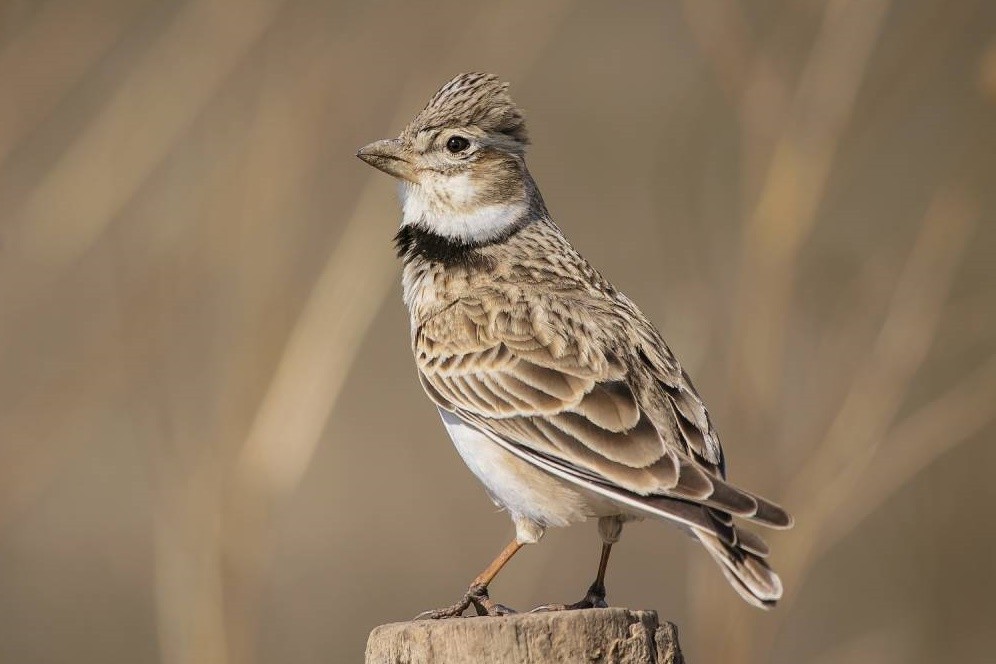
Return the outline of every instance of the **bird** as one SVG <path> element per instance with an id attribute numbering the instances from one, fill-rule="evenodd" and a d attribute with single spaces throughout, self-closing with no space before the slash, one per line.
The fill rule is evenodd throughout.
<path id="1" fill-rule="evenodd" d="M 402 295 L 410 316 L 411 343 L 420 384 L 436 408 L 459 455 L 496 505 L 510 515 L 516 536 L 470 584 L 465 594 L 454 605 L 419 614 L 424 619 L 460 617 L 472 606 L 477 615 L 502 616 L 513 611 L 491 598 L 487 587 L 518 550 L 539 541 L 547 529 L 597 519 L 601 548 L 595 579 L 579 602 L 539 606 L 540 611 L 606 607 L 605 577 L 610 553 L 626 522 L 650 519 L 672 523 L 702 544 L 737 593 L 751 605 L 765 609 L 773 607 L 784 592 L 779 576 L 768 565 L 769 545 L 743 523 L 782 529 L 791 527 L 794 519 L 776 503 L 729 483 L 720 440 L 704 402 L 658 330 L 630 298 L 617 289 L 576 250 L 552 218 L 524 159 L 529 140 L 523 111 L 512 100 L 507 83 L 491 73 L 461 73 L 443 85 L 396 138 L 374 141 L 356 152 L 362 161 L 398 179 L 402 222 L 394 240 L 402 266 Z"/>

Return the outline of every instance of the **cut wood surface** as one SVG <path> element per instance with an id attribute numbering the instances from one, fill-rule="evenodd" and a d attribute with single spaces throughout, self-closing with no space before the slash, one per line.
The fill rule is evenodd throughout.
<path id="1" fill-rule="evenodd" d="M 459 663 L 504 664 L 598 663 L 610 664 L 683 664 L 676 629 L 672 623 L 659 621 L 656 612 L 611 608 L 514 615 L 493 618 L 485 617 L 464 618 L 435 621 L 425 620 L 383 625 L 371 631 L 366 648 L 366 664 L 455 664 Z"/>

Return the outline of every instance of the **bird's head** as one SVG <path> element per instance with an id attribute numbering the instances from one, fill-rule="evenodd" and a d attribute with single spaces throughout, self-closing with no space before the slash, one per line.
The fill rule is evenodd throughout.
<path id="1" fill-rule="evenodd" d="M 357 157 L 400 180 L 405 224 L 413 224 L 450 239 L 470 243 L 488 241 L 498 237 L 521 218 L 529 207 L 531 192 L 523 156 L 528 141 L 523 114 L 508 95 L 508 84 L 489 74 L 470 73 L 457 76 L 440 88 L 424 108 L 396 138 L 377 141 L 361 148 Z"/>

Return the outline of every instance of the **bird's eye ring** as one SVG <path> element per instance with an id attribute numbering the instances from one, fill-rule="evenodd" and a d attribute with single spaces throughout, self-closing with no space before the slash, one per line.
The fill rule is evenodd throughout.
<path id="1" fill-rule="evenodd" d="M 455 154 L 467 149 L 470 145 L 470 142 L 462 136 L 454 135 L 449 138 L 446 144 L 448 151 Z"/>

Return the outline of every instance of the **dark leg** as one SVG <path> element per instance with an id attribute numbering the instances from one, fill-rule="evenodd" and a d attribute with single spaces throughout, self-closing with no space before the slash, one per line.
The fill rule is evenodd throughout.
<path id="1" fill-rule="evenodd" d="M 457 617 L 461 616 L 472 604 L 479 616 L 494 616 L 505 615 L 515 612 L 489 598 L 487 587 L 505 565 L 523 545 L 514 539 L 491 563 L 483 572 L 476 577 L 461 600 L 452 606 L 424 612 L 418 615 L 415 619 L 439 619 Z"/>
<path id="2" fill-rule="evenodd" d="M 589 588 L 585 596 L 579 601 L 572 604 L 553 604 L 540 606 L 532 610 L 536 612 L 597 608 L 607 608 L 605 598 L 606 594 L 605 583 L 605 576 L 610 553 L 613 543 L 603 542 L 601 554 L 596 578 Z"/>

